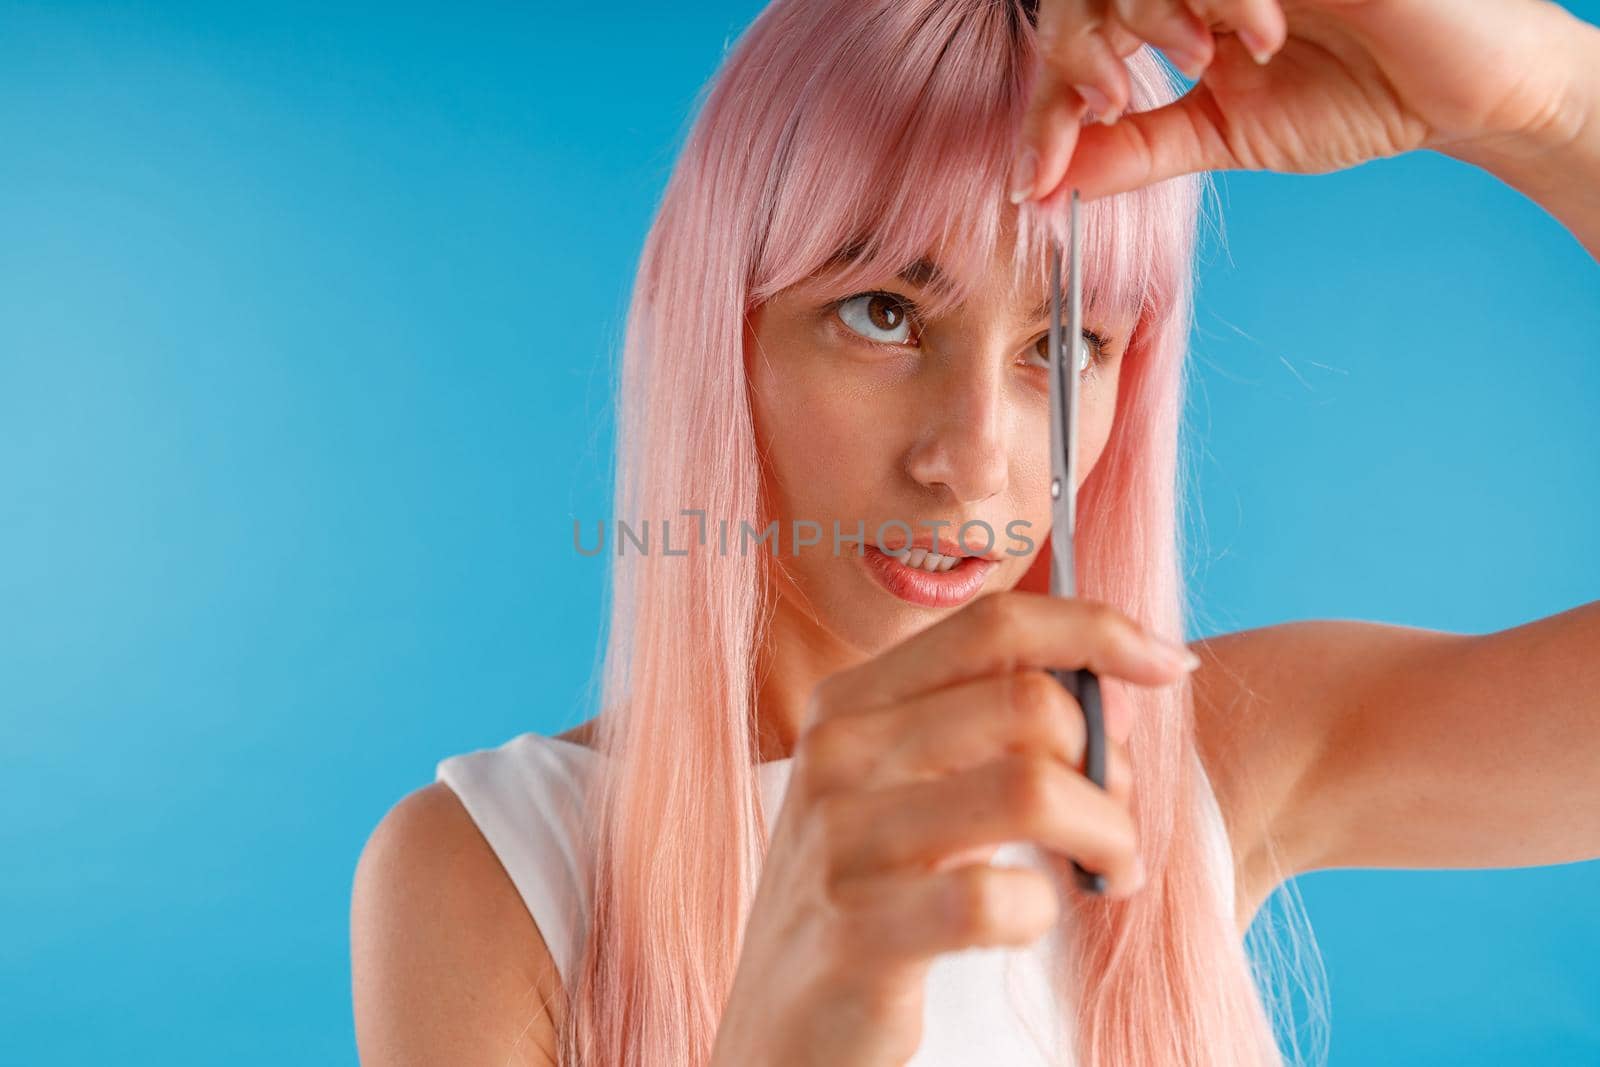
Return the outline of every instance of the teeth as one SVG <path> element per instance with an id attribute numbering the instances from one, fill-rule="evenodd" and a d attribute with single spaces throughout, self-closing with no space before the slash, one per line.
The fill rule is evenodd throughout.
<path id="1" fill-rule="evenodd" d="M 920 547 L 907 550 L 903 549 L 889 554 L 907 567 L 923 570 L 930 573 L 940 573 L 948 571 L 961 562 L 962 556 L 945 556 Z"/>

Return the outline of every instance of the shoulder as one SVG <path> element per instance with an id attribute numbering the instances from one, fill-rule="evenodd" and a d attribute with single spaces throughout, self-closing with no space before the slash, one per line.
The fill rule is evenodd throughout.
<path id="1" fill-rule="evenodd" d="M 428 1063 L 546 1065 L 556 1063 L 554 1039 L 562 1008 L 559 973 L 534 921 L 502 865 L 455 793 L 445 783 L 435 782 L 406 795 L 386 813 L 365 844 L 354 874 L 351 911 L 352 990 L 361 1062 L 372 1066 Z"/>

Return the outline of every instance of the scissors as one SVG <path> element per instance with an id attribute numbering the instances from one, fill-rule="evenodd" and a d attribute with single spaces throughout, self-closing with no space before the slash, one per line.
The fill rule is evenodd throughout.
<path id="1" fill-rule="evenodd" d="M 1049 391 L 1051 414 L 1051 486 L 1052 508 L 1050 594 L 1069 598 L 1076 595 L 1074 545 L 1077 446 L 1074 432 L 1078 414 L 1079 359 L 1083 339 L 1080 254 L 1079 193 L 1075 188 L 1070 193 L 1068 265 L 1069 269 L 1068 316 L 1064 334 L 1061 319 L 1061 248 L 1053 237 L 1050 246 L 1051 276 L 1050 315 L 1048 339 Z M 1097 676 L 1087 667 L 1049 671 L 1079 703 L 1085 720 L 1085 776 L 1103 791 L 1106 787 L 1106 750 L 1100 688 Z M 1074 860 L 1073 867 L 1080 888 L 1101 895 L 1108 888 L 1104 874 L 1088 871 Z M 1066 337 L 1073 341 L 1070 358 L 1066 351 Z"/>

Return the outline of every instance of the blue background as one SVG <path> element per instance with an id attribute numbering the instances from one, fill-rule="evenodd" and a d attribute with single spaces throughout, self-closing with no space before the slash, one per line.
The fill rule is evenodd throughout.
<path id="1" fill-rule="evenodd" d="M 618 4 L 598 23 L 578 5 L 446 9 L 0 4 L 0 779 L 0 1061 L 31 1064 L 352 1062 L 347 910 L 353 865 L 367 834 L 395 799 L 430 780 L 439 757 L 584 720 L 600 622 L 601 563 L 572 556 L 569 522 L 609 513 L 607 384 L 634 260 L 698 89 L 758 3 Z M 1306 617 L 1357 617 L 1477 633 L 1519 624 L 1599 597 L 1600 269 L 1548 215 L 1490 177 L 1437 156 L 1417 155 L 1325 177 L 1222 176 L 1226 244 L 1213 241 L 1203 272 L 1191 420 L 1199 494 L 1194 594 L 1201 634 Z M 1600 1063 L 1600 864 L 1495 872 L 1326 872 L 1299 879 L 1333 987 L 1333 1064 Z"/>

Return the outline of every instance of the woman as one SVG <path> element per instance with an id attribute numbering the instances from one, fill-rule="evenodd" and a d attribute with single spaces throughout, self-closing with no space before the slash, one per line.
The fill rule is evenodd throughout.
<path id="1" fill-rule="evenodd" d="M 444 760 L 437 782 L 397 804 L 364 850 L 352 908 L 357 1028 L 365 1063 L 704 1064 L 1265 1064 L 1283 1059 L 1240 937 L 1267 894 L 1295 873 L 1341 866 L 1461 867 L 1548 864 L 1600 856 L 1600 829 L 1559 817 L 1578 798 L 1597 801 L 1599 604 L 1484 637 L 1330 620 L 1222 635 L 1185 650 L 1176 517 L 1177 430 L 1200 170 L 1243 167 L 1318 172 L 1425 146 L 1482 166 L 1536 199 L 1600 256 L 1600 31 L 1535 0 L 1203 3 L 976 0 L 779 0 L 743 35 L 718 76 L 679 160 L 640 263 L 624 356 L 617 520 L 658 523 L 656 552 L 616 550 L 603 711 L 576 731 Z M 1068 183 L 1086 196 L 1079 599 L 1040 596 L 1048 570 L 1047 409 L 1042 363 L 1045 238 L 1058 233 Z M 1084 665 L 1103 677 L 1112 749 L 1107 792 L 1082 777 L 1080 711 L 1043 670 Z M 1181 99 L 1146 42 L 1203 81 Z M 1073 889 L 1070 860 L 1108 876 L 1104 898 Z"/>

